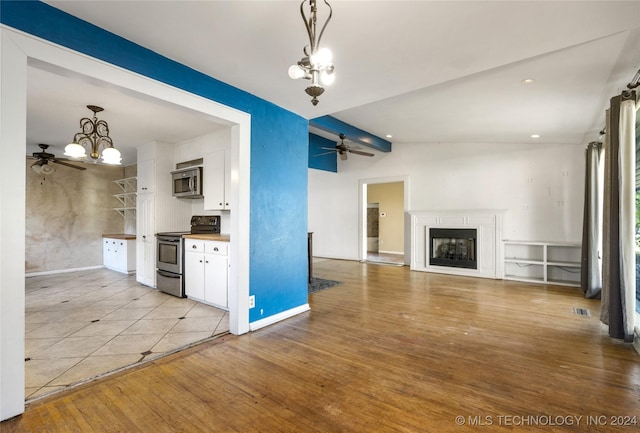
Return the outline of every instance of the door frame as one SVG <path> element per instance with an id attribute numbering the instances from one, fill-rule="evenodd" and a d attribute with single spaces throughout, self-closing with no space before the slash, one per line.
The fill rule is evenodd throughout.
<path id="1" fill-rule="evenodd" d="M 3 185 L 25 183 L 27 73 L 29 67 L 35 67 L 72 77 L 110 86 L 142 98 L 148 98 L 185 108 L 211 119 L 231 126 L 232 145 L 231 168 L 237 175 L 232 177 L 232 197 L 236 204 L 230 223 L 230 234 L 234 241 L 229 255 L 236 265 L 230 279 L 230 286 L 237 288 L 229 293 L 230 332 L 239 335 L 249 331 L 249 258 L 251 118 L 249 114 L 105 62 L 95 58 L 4 26 L 0 26 L 0 150 L 4 156 L 0 160 L 0 179 Z M 0 419 L 4 420 L 24 412 L 25 403 L 24 374 L 25 332 L 25 208 L 26 188 L 15 188 L 0 196 L 1 227 L 0 250 L 3 259 L 0 268 L 0 356 L 2 360 L 0 399 L 2 403 Z"/>
<path id="2" fill-rule="evenodd" d="M 410 221 L 408 212 L 410 208 L 410 189 L 409 187 L 410 179 L 408 175 L 403 175 L 399 176 L 395 176 L 375 178 L 359 179 L 359 188 L 358 235 L 358 257 L 361 262 L 366 261 L 367 255 L 367 207 L 368 201 L 367 186 L 371 184 L 378 184 L 403 182 L 403 189 L 404 193 L 403 200 L 404 222 L 404 262 L 406 266 L 411 263 L 410 251 Z"/>

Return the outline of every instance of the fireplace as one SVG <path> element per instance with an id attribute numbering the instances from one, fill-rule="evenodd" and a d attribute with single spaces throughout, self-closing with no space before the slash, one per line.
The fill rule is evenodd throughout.
<path id="1" fill-rule="evenodd" d="M 487 209 L 475 210 L 431 210 L 411 211 L 411 255 L 410 262 L 412 271 L 432 272 L 444 274 L 470 276 L 485 278 L 501 279 L 505 276 L 503 266 L 504 262 L 502 234 L 503 218 L 504 210 L 494 209 Z M 470 267 L 458 267 L 440 263 L 436 253 L 432 259 L 433 242 L 432 230 L 436 230 L 435 238 L 448 239 L 447 252 L 452 243 L 451 239 L 462 239 L 467 250 L 467 257 L 465 261 L 475 261 L 475 264 L 467 263 Z M 440 229 L 445 231 L 441 236 L 437 235 Z M 458 258 L 455 265 L 460 265 L 462 261 Z M 453 234 L 448 231 L 455 228 Z M 464 250 L 461 244 L 460 253 Z M 473 238 L 473 242 L 465 241 Z M 459 242 L 455 241 L 456 247 Z"/>
<path id="2" fill-rule="evenodd" d="M 476 248 L 477 240 L 477 229 L 434 228 L 429 228 L 429 265 L 459 268 L 477 269 L 477 252 Z"/>

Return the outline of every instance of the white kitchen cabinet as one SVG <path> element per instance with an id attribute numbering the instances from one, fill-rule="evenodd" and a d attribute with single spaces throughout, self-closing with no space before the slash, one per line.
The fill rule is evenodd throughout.
<path id="1" fill-rule="evenodd" d="M 139 160 L 137 163 L 137 192 L 140 193 L 150 192 L 154 192 L 156 179 L 155 178 L 155 163 L 154 159 L 147 159 L 145 160 Z"/>
<path id="2" fill-rule="evenodd" d="M 136 278 L 139 283 L 149 286 L 155 287 L 156 283 L 155 254 L 156 247 L 155 230 L 155 195 L 152 193 L 143 193 L 137 195 L 137 216 L 136 221 L 137 225 L 136 252 L 137 267 Z"/>
<path id="3" fill-rule="evenodd" d="M 231 181 L 230 171 L 230 151 L 222 149 L 205 155 L 203 164 L 204 168 L 203 186 L 204 198 L 204 210 L 230 210 L 230 200 L 229 202 Z"/>
<path id="4" fill-rule="evenodd" d="M 103 240 L 103 263 L 104 267 L 118 272 L 127 273 L 135 271 L 136 258 L 135 239 L 127 239 L 111 238 L 105 237 Z"/>
<path id="5" fill-rule="evenodd" d="M 229 266 L 227 242 L 208 241 L 189 239 L 185 239 L 185 264 L 184 271 L 185 293 L 188 298 L 228 310 L 228 278 Z"/>
<path id="6" fill-rule="evenodd" d="M 177 200 L 172 195 L 171 171 L 175 170 L 174 151 L 174 145 L 169 143 L 155 142 L 138 147 L 136 209 L 136 258 L 137 262 L 136 277 L 137 281 L 147 286 L 156 287 L 156 241 L 155 234 L 159 232 L 189 231 L 191 212 L 191 202 L 184 200 Z"/>

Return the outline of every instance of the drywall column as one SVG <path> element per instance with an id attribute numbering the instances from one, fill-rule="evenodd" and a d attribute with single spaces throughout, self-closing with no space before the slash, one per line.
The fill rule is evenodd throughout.
<path id="1" fill-rule="evenodd" d="M 25 326 L 25 273 L 24 269 L 25 251 L 25 164 L 16 161 L 23 162 L 26 151 L 26 107 L 27 57 L 18 47 L 4 29 L 0 29 L 0 152 L 2 156 L 0 160 L 0 341 L 0 420 L 4 420 L 24 412 L 25 391 L 24 386 Z"/>

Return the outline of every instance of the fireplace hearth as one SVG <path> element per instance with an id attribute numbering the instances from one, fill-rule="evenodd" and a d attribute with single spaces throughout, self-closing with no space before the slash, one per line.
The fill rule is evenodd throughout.
<path id="1" fill-rule="evenodd" d="M 429 265 L 459 268 L 477 269 L 476 247 L 477 241 L 477 229 L 438 228 L 429 228 Z"/>

